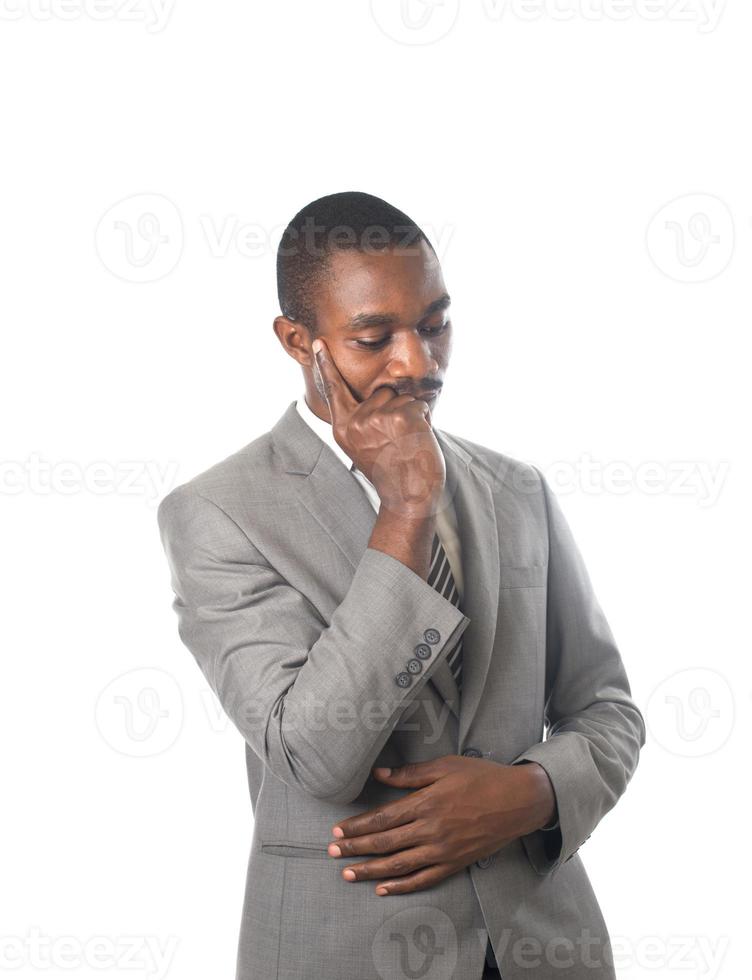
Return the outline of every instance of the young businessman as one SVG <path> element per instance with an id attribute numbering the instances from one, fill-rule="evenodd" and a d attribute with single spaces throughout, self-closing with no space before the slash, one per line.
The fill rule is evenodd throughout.
<path id="1" fill-rule="evenodd" d="M 577 850 L 625 791 L 645 740 L 644 719 L 633 701 L 623 663 L 561 510 L 539 469 L 434 427 L 433 413 L 447 375 L 452 339 L 450 302 L 436 255 L 423 233 L 404 213 L 372 195 L 350 192 L 315 200 L 292 219 L 279 245 L 277 270 L 281 314 L 273 321 L 277 338 L 303 370 L 304 389 L 270 431 L 167 495 L 159 507 L 159 525 L 170 568 L 181 637 L 244 739 L 254 826 L 238 950 L 237 980 L 493 977 L 614 980 L 608 930 Z"/>

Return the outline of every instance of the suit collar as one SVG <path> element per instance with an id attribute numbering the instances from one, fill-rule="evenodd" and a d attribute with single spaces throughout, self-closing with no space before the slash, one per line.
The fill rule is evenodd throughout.
<path id="1" fill-rule="evenodd" d="M 459 715 L 459 743 L 463 744 L 481 698 L 494 644 L 499 598 L 499 528 L 492 490 L 484 470 L 464 448 L 449 435 L 435 428 L 435 433 L 444 453 L 446 468 L 446 486 L 454 503 L 462 546 L 465 595 L 461 608 L 471 621 L 463 635 L 463 687 Z M 292 400 L 270 433 L 275 451 L 286 473 L 300 475 L 297 491 L 301 502 L 336 544 L 355 571 L 366 548 L 377 516 L 365 494 L 330 446 L 319 437 L 303 419 Z M 435 670 L 436 686 L 451 705 L 457 690 L 448 667 L 443 671 Z"/>
<path id="2" fill-rule="evenodd" d="M 331 424 L 315 414 L 307 403 L 303 392 L 295 403 L 297 411 L 303 420 L 310 426 L 323 442 L 331 448 L 349 471 L 353 465 L 353 461 L 336 441 Z"/>

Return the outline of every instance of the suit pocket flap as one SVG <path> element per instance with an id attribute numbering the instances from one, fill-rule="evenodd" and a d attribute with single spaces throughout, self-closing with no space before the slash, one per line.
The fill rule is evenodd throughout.
<path id="1" fill-rule="evenodd" d="M 309 858 L 327 858 L 331 859 L 328 853 L 328 846 L 310 842 L 299 842 L 279 840 L 261 841 L 261 848 L 262 852 L 281 856 Z"/>

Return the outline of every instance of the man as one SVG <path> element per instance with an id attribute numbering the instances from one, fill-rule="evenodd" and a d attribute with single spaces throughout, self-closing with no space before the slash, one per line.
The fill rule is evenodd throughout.
<path id="1" fill-rule="evenodd" d="M 283 348 L 302 368 L 305 388 L 270 431 L 167 495 L 157 515 L 170 568 L 181 637 L 245 741 L 248 778 L 255 820 L 238 952 L 237 980 L 393 978 L 615 978 L 607 928 L 577 850 L 626 790 L 645 740 L 644 719 L 633 701 L 622 661 L 562 513 L 539 469 L 434 427 L 433 416 L 449 365 L 452 331 L 448 296 L 437 257 L 422 231 L 404 213 L 372 195 L 351 192 L 315 200 L 292 219 L 279 244 L 277 271 L 281 311 L 273 326 Z"/>

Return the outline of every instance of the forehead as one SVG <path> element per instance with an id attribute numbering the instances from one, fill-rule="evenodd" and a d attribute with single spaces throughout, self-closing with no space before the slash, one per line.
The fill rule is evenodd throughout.
<path id="1" fill-rule="evenodd" d="M 353 250 L 335 250 L 329 257 L 329 274 L 317 294 L 317 306 L 326 314 L 342 319 L 361 313 L 395 312 L 406 318 L 419 317 L 428 305 L 446 292 L 439 261 L 431 249 L 423 241 L 417 247 L 378 249 L 365 252 Z"/>

